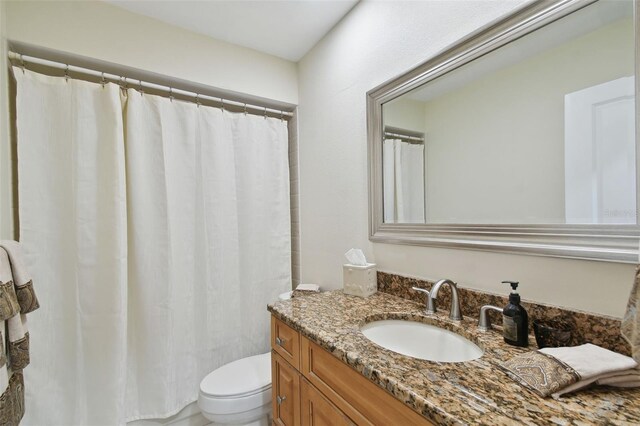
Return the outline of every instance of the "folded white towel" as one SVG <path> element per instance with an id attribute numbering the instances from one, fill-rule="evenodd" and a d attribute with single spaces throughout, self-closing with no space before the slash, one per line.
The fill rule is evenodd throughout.
<path id="1" fill-rule="evenodd" d="M 499 365 L 509 375 L 524 385 L 544 397 L 551 395 L 555 398 L 593 384 L 621 387 L 635 387 L 640 385 L 640 370 L 637 363 L 634 359 L 591 344 L 586 344 L 575 347 L 545 348 L 538 351 L 521 354 Z"/>
<path id="2" fill-rule="evenodd" d="M 620 386 L 629 387 L 629 384 L 640 383 L 640 370 L 634 369 L 627 372 L 621 372 L 617 375 L 601 378 L 596 381 L 597 385 L 601 385 Z"/>
<path id="3" fill-rule="evenodd" d="M 605 373 L 609 373 L 636 368 L 638 364 L 633 358 L 614 352 L 592 344 L 587 343 L 582 345 L 573 347 L 545 348 L 539 350 L 539 352 L 549 355 L 566 364 L 575 370 L 583 380 L 591 378 Z"/>
<path id="4" fill-rule="evenodd" d="M 319 285 L 315 284 L 299 284 L 296 288 L 295 290 L 300 291 L 304 291 L 319 292 Z"/>
<path id="5" fill-rule="evenodd" d="M 635 371 L 635 369 L 627 370 L 610 373 L 605 373 L 586 379 L 581 380 L 566 387 L 552 394 L 552 397 L 556 399 L 565 394 L 571 393 L 575 391 L 586 387 L 592 384 L 601 385 L 605 385 L 613 387 L 635 387 L 634 383 L 640 383 L 637 374 L 629 373 Z"/>
<path id="6" fill-rule="evenodd" d="M 585 387 L 593 383 L 619 387 L 620 383 L 628 384 L 637 381 L 638 363 L 632 358 L 589 343 L 574 347 L 545 348 L 538 351 L 554 358 L 570 367 L 580 376 L 580 380 L 553 393 L 552 397 L 556 398 Z"/>

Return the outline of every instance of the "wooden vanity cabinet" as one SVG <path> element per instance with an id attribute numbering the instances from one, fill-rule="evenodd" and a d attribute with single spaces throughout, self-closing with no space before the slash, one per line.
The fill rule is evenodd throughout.
<path id="1" fill-rule="evenodd" d="M 433 425 L 433 424 L 322 348 L 297 332 L 283 322 L 272 316 L 271 322 L 273 411 L 273 423 L 280 426 L 289 425 L 413 425 Z"/>

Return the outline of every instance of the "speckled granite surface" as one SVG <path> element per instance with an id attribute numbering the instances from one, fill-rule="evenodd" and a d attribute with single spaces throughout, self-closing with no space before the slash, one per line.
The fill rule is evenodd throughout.
<path id="1" fill-rule="evenodd" d="M 344 294 L 340 291 L 331 291 L 274 303 L 268 307 L 273 314 L 324 348 L 416 411 L 437 424 L 450 425 L 640 425 L 640 390 L 616 390 L 609 388 L 591 389 L 568 396 L 560 401 L 541 398 L 512 381 L 493 364 L 500 360 L 505 360 L 526 350 L 503 344 L 502 335 L 496 332 L 481 333 L 477 331 L 475 319 L 467 318 L 459 324 L 449 321 L 446 312 L 441 311 L 435 317 L 423 315 L 425 305 L 380 292 L 365 299 Z M 480 359 L 462 363 L 440 363 L 420 360 L 389 351 L 368 340 L 359 330 L 362 325 L 374 319 L 399 318 L 432 323 L 464 335 L 484 349 L 485 353 Z"/>
<path id="2" fill-rule="evenodd" d="M 631 355 L 631 348 L 620 334 L 621 324 L 620 319 L 561 308 L 542 304 L 523 301 L 522 303 L 529 316 L 530 333 L 533 333 L 532 324 L 533 319 L 560 319 L 571 325 L 573 336 L 572 345 L 574 346 L 589 342 L 626 355 Z M 378 271 L 378 290 L 384 292 L 418 302 L 424 302 L 426 298 L 424 294 L 411 290 L 413 286 L 430 289 L 433 283 L 431 282 Z M 484 292 L 459 287 L 459 296 L 464 302 L 461 306 L 463 316 L 478 317 L 481 306 L 489 304 L 500 307 L 506 306 L 508 302 L 508 289 L 505 285 L 505 296 L 496 295 Z M 450 288 L 444 285 L 438 295 L 438 308 L 450 309 Z M 494 324 L 500 325 L 501 321 L 499 313 L 489 312 Z M 529 342 L 535 348 L 535 338 Z"/>

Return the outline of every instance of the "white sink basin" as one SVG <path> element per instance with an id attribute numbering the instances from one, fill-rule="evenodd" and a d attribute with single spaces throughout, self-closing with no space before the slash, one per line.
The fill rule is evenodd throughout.
<path id="1" fill-rule="evenodd" d="M 400 320 L 382 320 L 365 324 L 361 329 L 362 333 L 370 340 L 382 347 L 401 354 L 430 361 L 449 362 L 460 362 L 473 360 L 479 358 L 483 355 L 483 350 L 471 341 L 460 335 L 436 326 L 412 321 Z"/>

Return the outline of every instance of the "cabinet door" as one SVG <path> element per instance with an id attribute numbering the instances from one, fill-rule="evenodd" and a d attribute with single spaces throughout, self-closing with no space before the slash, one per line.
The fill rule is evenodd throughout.
<path id="1" fill-rule="evenodd" d="M 274 351 L 272 351 L 272 399 L 273 419 L 274 425 L 285 426 L 296 426 L 300 424 L 300 374 L 281 357 Z"/>
<path id="2" fill-rule="evenodd" d="M 350 426 L 355 424 L 343 413 L 306 380 L 302 377 L 301 382 L 301 426 Z"/>

